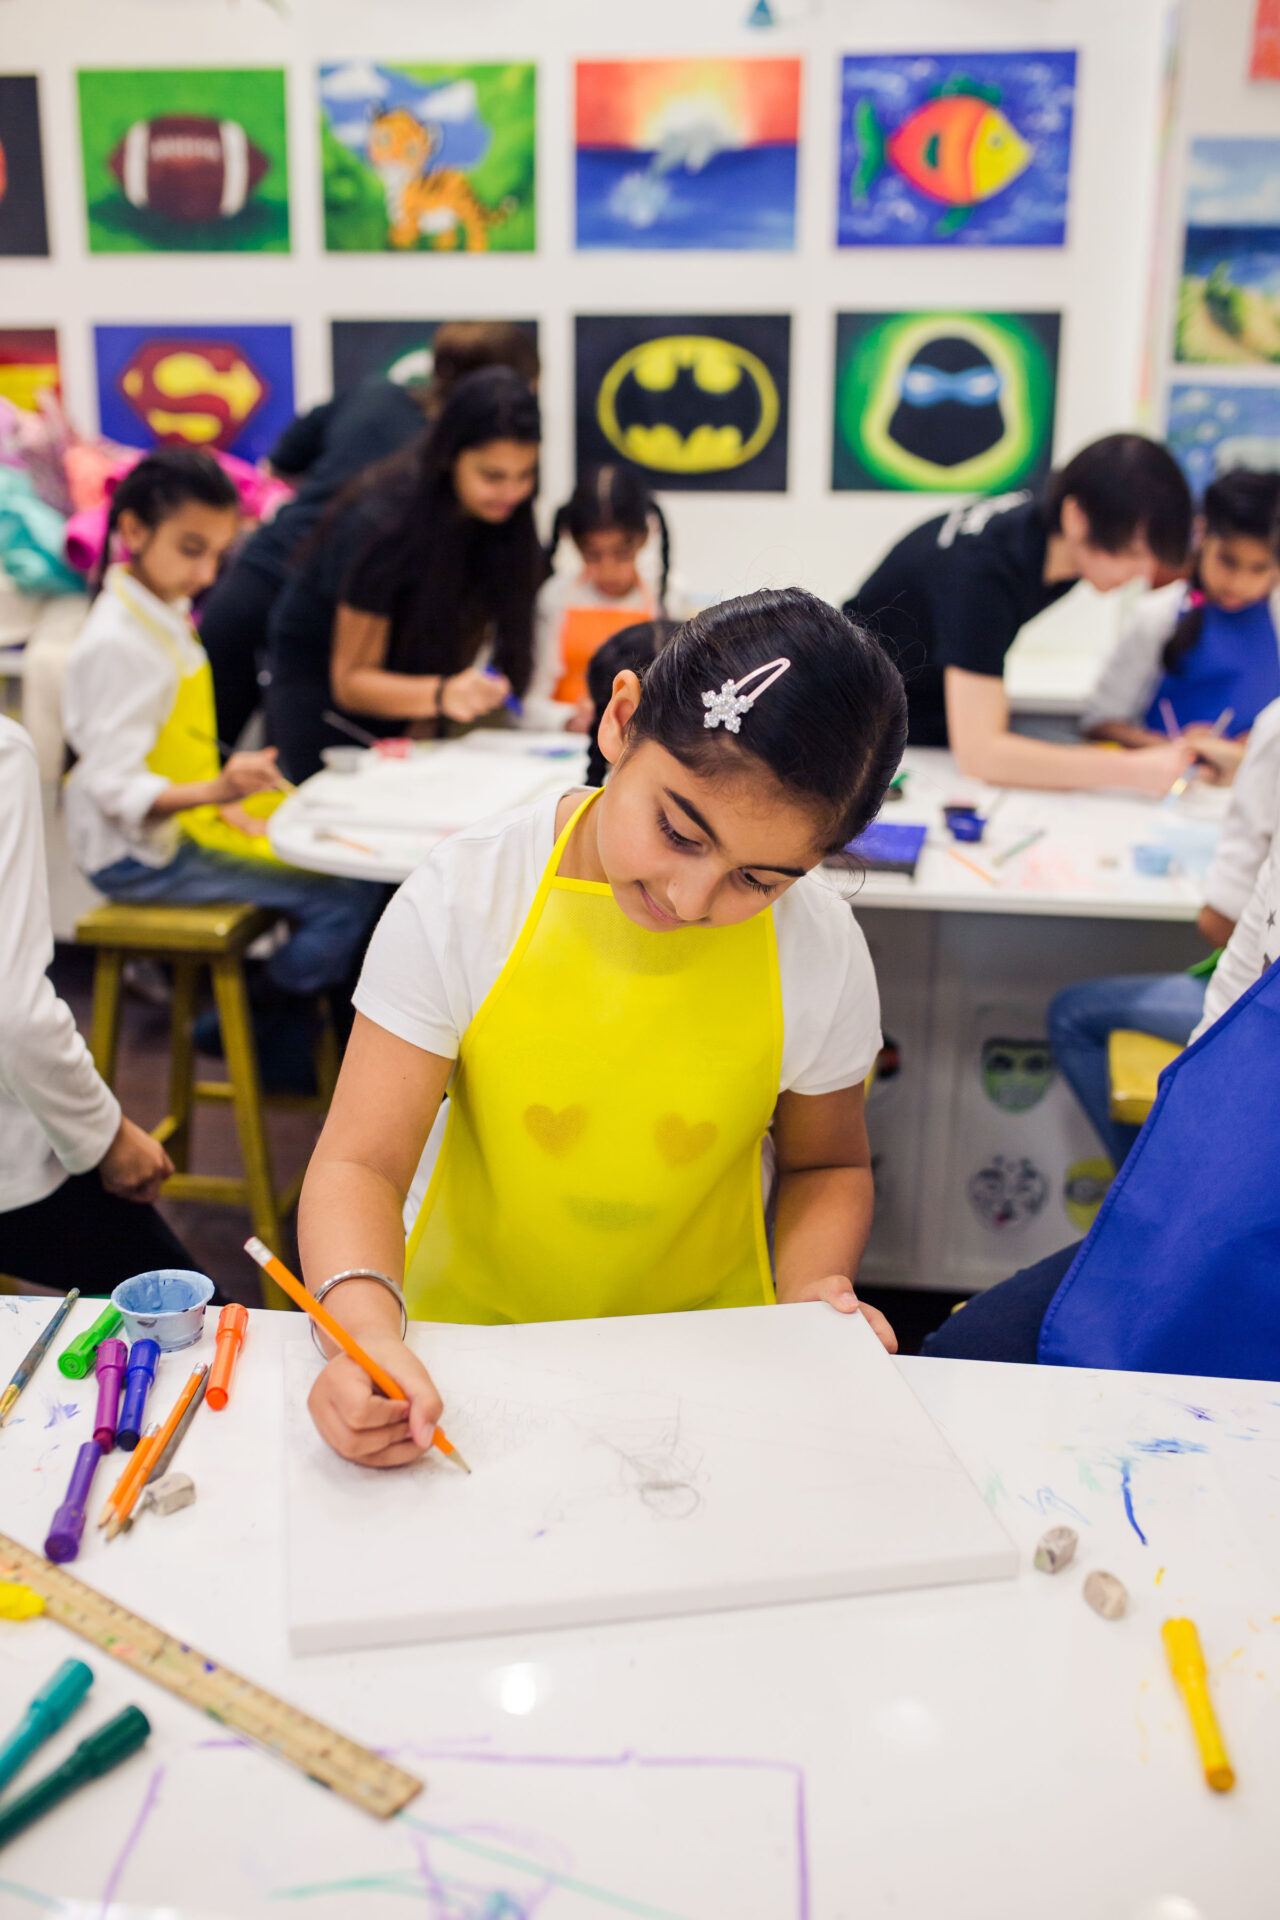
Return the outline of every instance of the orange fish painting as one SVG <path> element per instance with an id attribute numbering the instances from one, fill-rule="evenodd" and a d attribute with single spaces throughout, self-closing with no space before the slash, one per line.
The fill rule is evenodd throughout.
<path id="1" fill-rule="evenodd" d="M 850 56 L 845 61 L 839 244 L 929 244 L 959 239 L 978 244 L 1063 244 L 1075 60 L 1072 53 L 959 56 Z"/>

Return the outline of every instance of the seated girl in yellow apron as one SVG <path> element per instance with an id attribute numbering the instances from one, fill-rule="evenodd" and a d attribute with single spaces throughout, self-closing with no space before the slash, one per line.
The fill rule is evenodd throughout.
<path id="1" fill-rule="evenodd" d="M 266 818 L 283 797 L 274 748 L 220 758 L 210 665 L 190 618 L 189 599 L 209 586 L 239 526 L 239 495 L 210 453 L 185 447 L 161 447 L 139 462 L 115 487 L 95 602 L 69 656 L 63 694 L 65 732 L 77 759 L 66 785 L 65 817 L 73 858 L 101 892 L 118 901 L 170 904 L 244 900 L 278 910 L 296 929 L 267 965 L 270 1025 L 305 1016 L 298 1002 L 347 979 L 380 902 L 379 888 L 302 872 L 276 860 L 266 834 Z M 113 542 L 125 557 L 108 566 Z"/>
<path id="2" fill-rule="evenodd" d="M 872 1185 L 861 1086 L 881 1044 L 874 971 L 847 901 L 812 870 L 861 831 L 877 810 L 903 749 L 906 704 L 898 673 L 868 634 L 817 598 L 794 588 L 727 602 L 692 619 L 645 673 L 619 672 L 599 736 L 613 771 L 604 789 L 558 795 L 451 836 L 401 888 L 375 932 L 355 999 L 357 1018 L 332 1109 L 306 1179 L 298 1231 L 307 1282 L 409 1394 L 408 1404 L 372 1397 L 367 1375 L 344 1355 L 330 1360 L 310 1396 L 317 1427 L 341 1455 L 378 1466 L 410 1461 L 428 1443 L 442 1404 L 426 1369 L 401 1342 L 405 1317 L 486 1324 L 815 1300 L 858 1312 L 853 1282 L 872 1219 Z M 765 1224 L 761 1170 L 767 1135 L 776 1172 L 772 1268 Z M 448 1091 L 443 1143 L 429 1142 Z M 893 1335 L 874 1310 L 864 1309 L 888 1346 Z"/>

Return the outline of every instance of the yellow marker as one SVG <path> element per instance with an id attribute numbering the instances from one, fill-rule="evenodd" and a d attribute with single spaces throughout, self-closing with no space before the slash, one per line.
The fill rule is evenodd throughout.
<path id="1" fill-rule="evenodd" d="M 1206 1781 L 1216 1792 L 1227 1792 L 1235 1785 L 1235 1775 L 1227 1756 L 1208 1690 L 1206 1665 L 1197 1629 L 1191 1619 L 1167 1619 L 1162 1628 L 1162 1635 L 1172 1675 L 1183 1696 L 1200 1753 Z"/>
<path id="2" fill-rule="evenodd" d="M 31 1588 L 19 1582 L 0 1581 L 0 1620 L 21 1621 L 41 1614 L 46 1606 L 43 1598 Z"/>

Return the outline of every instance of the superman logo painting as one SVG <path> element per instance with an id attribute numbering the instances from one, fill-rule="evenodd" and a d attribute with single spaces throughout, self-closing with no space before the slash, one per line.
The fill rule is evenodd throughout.
<path id="1" fill-rule="evenodd" d="M 293 416 L 292 331 L 288 326 L 233 325 L 156 327 L 102 326 L 96 329 L 100 427 L 107 437 L 138 447 L 165 441 L 233 453 L 252 460 L 265 456 Z"/>

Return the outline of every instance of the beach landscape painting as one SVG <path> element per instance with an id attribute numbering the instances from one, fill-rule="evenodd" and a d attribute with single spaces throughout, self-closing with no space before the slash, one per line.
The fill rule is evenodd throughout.
<path id="1" fill-rule="evenodd" d="M 1211 138 L 1192 141 L 1187 190 L 1185 246 L 1176 322 L 1176 358 L 1183 363 L 1254 365 L 1280 362 L 1280 138 Z"/>

